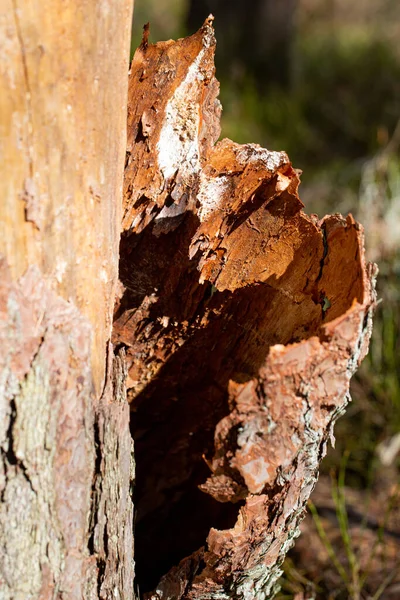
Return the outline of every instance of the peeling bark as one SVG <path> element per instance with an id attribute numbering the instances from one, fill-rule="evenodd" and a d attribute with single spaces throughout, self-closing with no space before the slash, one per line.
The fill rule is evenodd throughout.
<path id="1" fill-rule="evenodd" d="M 127 390 L 132 412 L 132 431 L 135 439 L 137 524 L 136 529 L 137 578 L 145 599 L 266 599 L 274 596 L 283 558 L 293 543 L 329 439 L 333 440 L 333 424 L 349 402 L 349 380 L 368 349 L 374 300 L 375 267 L 365 264 L 362 227 L 350 216 L 308 217 L 298 196 L 299 175 L 284 152 L 271 152 L 253 144 L 239 145 L 225 139 L 218 143 L 220 107 L 213 63 L 215 41 L 210 17 L 199 31 L 188 39 L 148 45 L 146 35 L 132 62 L 129 83 L 127 160 L 125 170 L 123 230 L 120 249 L 120 296 L 116 306 L 113 343 L 125 348 L 127 364 Z"/>

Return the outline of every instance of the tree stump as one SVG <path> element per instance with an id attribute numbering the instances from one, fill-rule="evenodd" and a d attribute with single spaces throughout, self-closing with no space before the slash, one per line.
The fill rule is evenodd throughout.
<path id="1" fill-rule="evenodd" d="M 130 67 L 128 109 L 128 143 L 123 186 L 128 51 L 132 1 L 64 2 L 48 1 L 21 6 L 10 2 L 1 23 L 3 104 L 0 119 L 3 162 L 0 251 L 0 597 L 6 600 L 129 600 L 134 598 L 132 432 L 137 466 L 134 492 L 137 582 L 145 600 L 263 599 L 273 597 L 282 560 L 295 538 L 335 421 L 349 401 L 349 379 L 367 351 L 373 310 L 375 266 L 365 264 L 362 227 L 351 218 L 306 216 L 298 196 L 299 175 L 285 153 L 219 139 L 220 107 L 214 69 L 215 42 L 211 18 L 190 38 L 149 45 L 146 33 Z"/>
<path id="2" fill-rule="evenodd" d="M 227 139 L 218 142 L 221 110 L 214 66 L 215 41 L 211 16 L 197 33 L 189 38 L 150 45 L 146 33 L 130 67 L 128 109 L 128 145 L 124 186 L 123 227 L 120 250 L 120 292 L 115 314 L 113 344 L 126 350 L 128 395 L 137 467 L 135 500 L 137 581 L 146 599 L 269 599 L 275 592 L 281 564 L 298 533 L 298 526 L 318 475 L 318 466 L 333 435 L 333 425 L 349 401 L 349 380 L 368 349 L 374 303 L 375 266 L 365 264 L 362 227 L 351 217 L 306 215 L 298 195 L 299 175 L 284 152 L 271 152 L 255 144 L 238 145 Z"/>

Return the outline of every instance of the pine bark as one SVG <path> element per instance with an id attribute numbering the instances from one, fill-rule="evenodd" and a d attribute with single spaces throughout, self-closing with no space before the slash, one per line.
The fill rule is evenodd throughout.
<path id="1" fill-rule="evenodd" d="M 132 492 L 137 504 L 135 536 L 138 585 L 144 599 L 161 600 L 263 599 L 273 597 L 282 559 L 295 538 L 335 421 L 349 400 L 349 379 L 367 351 L 374 302 L 374 267 L 365 263 L 362 228 L 352 218 L 307 216 L 298 197 L 299 175 L 285 153 L 219 139 L 220 108 L 214 65 L 215 41 L 211 17 L 192 37 L 149 46 L 146 33 L 133 61 L 129 77 L 128 136 L 126 145 L 126 102 L 131 2 L 59 2 L 48 0 L 23 6 L 13 1 L 2 18 L 2 107 L 0 121 L 6 176 L 1 179 L 0 300 L 0 591 L 4 600 L 134 599 L 133 522 Z M 135 440 L 136 475 L 134 492 L 132 434 Z"/>
<path id="2" fill-rule="evenodd" d="M 132 0 L 23 2 L 4 1 L 0 24 L 1 68 L 1 99 L 0 122 L 2 165 L 0 184 L 0 258 L 0 596 L 2 600 L 23 600 L 133 598 L 133 512 L 131 494 L 133 471 L 129 415 L 124 385 L 123 353 L 115 357 L 110 343 L 113 305 L 118 274 L 122 182 L 126 142 L 127 77 L 132 8 Z"/>
<path id="3" fill-rule="evenodd" d="M 137 471 L 135 504 L 137 511 L 135 536 L 138 584 L 147 600 L 264 599 L 274 597 L 284 555 L 294 542 L 329 439 L 333 440 L 333 425 L 349 401 L 349 379 L 367 351 L 374 303 L 375 266 L 365 264 L 362 227 L 351 217 L 306 215 L 298 195 L 299 175 L 284 152 L 271 152 L 255 144 L 239 145 L 219 138 L 220 104 L 214 66 L 215 38 L 210 17 L 194 36 L 149 46 L 146 33 L 131 65 L 128 108 L 128 151 L 125 171 L 123 227 L 120 257 L 121 289 L 114 322 L 113 342 L 126 351 L 128 397 L 131 404 Z"/>

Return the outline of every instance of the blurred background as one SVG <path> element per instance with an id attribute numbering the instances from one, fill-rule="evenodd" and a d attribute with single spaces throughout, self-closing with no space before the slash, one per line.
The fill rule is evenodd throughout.
<path id="1" fill-rule="evenodd" d="M 209 13 L 214 14 L 217 40 L 217 76 L 221 83 L 220 98 L 223 106 L 222 135 L 241 143 L 255 142 L 271 150 L 286 150 L 295 167 L 303 170 L 300 194 L 307 213 L 350 212 L 364 225 L 368 258 L 379 264 L 378 295 L 380 302 L 376 314 L 370 352 L 352 383 L 352 403 L 336 427 L 336 449 L 330 449 L 322 464 L 321 476 L 302 527 L 303 533 L 283 566 L 281 599 L 306 600 L 317 599 L 400 600 L 400 227 L 400 4 L 399 0 L 287 0 L 135 0 L 132 52 L 140 44 L 143 23 L 150 21 L 150 38 L 152 42 L 185 36 L 197 30 Z"/>

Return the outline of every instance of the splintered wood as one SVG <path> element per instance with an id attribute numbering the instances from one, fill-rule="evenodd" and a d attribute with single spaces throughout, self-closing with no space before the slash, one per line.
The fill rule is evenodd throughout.
<path id="1" fill-rule="evenodd" d="M 129 82 L 128 137 L 120 263 L 121 292 L 115 311 L 114 344 L 125 346 L 137 468 L 136 491 L 136 559 L 138 584 L 146 599 L 262 599 L 274 596 L 283 558 L 293 543 L 329 439 L 333 439 L 333 425 L 349 401 L 349 380 L 368 350 L 374 300 L 375 267 L 365 264 L 362 227 L 350 216 L 308 217 L 298 196 L 299 175 L 284 152 L 271 152 L 255 144 L 239 145 L 225 139 L 217 143 L 220 131 L 219 85 L 214 76 L 214 34 L 210 17 L 196 34 L 186 39 L 149 45 L 145 39 L 133 58 Z"/>

